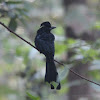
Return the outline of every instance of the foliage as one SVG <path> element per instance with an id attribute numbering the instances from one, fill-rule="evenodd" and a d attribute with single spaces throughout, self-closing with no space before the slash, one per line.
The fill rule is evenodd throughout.
<path id="1" fill-rule="evenodd" d="M 27 94 L 31 100 L 40 100 L 40 98 L 38 97 L 33 96 L 31 93 L 27 92 Z"/>
<path id="2" fill-rule="evenodd" d="M 60 66 L 57 65 L 58 70 L 59 72 L 59 76 L 58 80 L 62 81 L 61 82 L 62 88 L 60 91 L 53 90 L 51 91 L 48 86 L 44 83 L 43 78 L 44 80 L 45 64 L 45 60 L 44 56 L 38 53 L 25 43 L 19 39 L 15 36 L 14 36 L 0 25 L 0 78 L 5 79 L 0 83 L 0 100 L 4 100 L 4 96 L 8 94 L 8 99 L 5 99 L 6 100 L 9 100 L 9 97 L 13 94 L 17 95 L 17 97 L 25 97 L 23 98 L 25 99 L 20 98 L 18 100 L 25 100 L 27 95 L 29 99 L 34 100 L 47 100 L 48 98 L 53 100 L 58 99 L 56 100 L 62 99 L 62 95 L 66 95 L 67 91 L 68 93 L 68 88 L 74 85 L 77 85 L 77 83 L 73 82 L 69 85 L 67 80 L 67 76 L 69 72 L 69 68 L 73 66 L 76 62 L 77 61 L 81 61 L 81 63 L 84 63 L 91 62 L 91 66 L 88 75 L 89 74 L 93 80 L 100 81 L 99 74 L 99 72 L 100 68 L 98 67 L 100 63 L 93 64 L 92 62 L 96 61 L 100 61 L 100 38 L 95 41 L 86 41 L 78 39 L 67 38 L 64 36 L 65 32 L 63 27 L 64 23 L 61 19 L 63 19 L 63 18 L 60 11 L 62 10 L 61 6 L 58 5 L 59 1 L 54 5 L 56 1 L 57 0 L 44 0 L 43 2 L 39 0 L 0 0 L 0 21 L 1 21 L 7 25 L 10 29 L 14 31 L 21 36 L 32 43 L 34 39 L 36 31 L 39 27 L 41 22 L 45 20 L 50 20 L 51 22 L 55 22 L 57 27 L 53 32 L 56 37 L 55 46 L 55 59 L 57 56 L 57 60 L 64 60 L 65 65 L 64 67 Z M 94 29 L 99 31 L 100 29 L 100 19 L 97 19 L 93 27 L 90 28 L 90 30 Z M 67 56 L 66 53 L 68 52 L 71 51 L 75 52 L 75 53 L 71 58 L 66 60 Z M 72 64 L 70 65 L 67 64 L 68 60 Z M 33 56 L 30 60 L 29 55 Z M 27 89 L 28 90 L 32 91 L 26 93 Z M 12 75 L 13 79 L 14 80 L 10 80 Z M 16 99 L 12 99 L 13 100 L 17 100 L 15 96 L 14 98 Z M 9 76 L 11 77 L 5 78 L 5 77 Z M 75 12 L 73 12 L 74 16 Z M 65 56 L 66 54 L 66 58 L 64 58 Z M 55 82 L 54 85 L 56 86 Z M 4 86 L 1 85 L 2 83 Z M 32 50 L 32 55 L 31 53 Z"/>

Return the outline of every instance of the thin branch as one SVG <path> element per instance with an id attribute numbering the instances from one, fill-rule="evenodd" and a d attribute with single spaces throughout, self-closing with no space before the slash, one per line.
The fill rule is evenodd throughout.
<path id="1" fill-rule="evenodd" d="M 39 51 L 36 47 L 29 42 L 27 41 L 23 38 L 17 34 L 9 28 L 4 24 L 1 22 L 0 23 L 3 27 L 4 26 L 7 30 L 15 35 L 25 42 L 29 44 L 31 46 Z"/>
<path id="2" fill-rule="evenodd" d="M 7 30 L 15 35 L 28 44 L 39 51 L 40 52 L 34 45 L 27 41 L 23 38 L 14 32 L 10 29 L 4 24 L 1 22 L 0 23 L 1 25 L 7 29 Z M 95 82 L 88 79 L 83 76 L 82 76 L 71 69 L 69 69 L 69 71 L 81 78 L 87 81 L 97 85 L 100 86 L 100 84 Z M 61 65 L 66 66 L 62 63 L 57 61 L 57 60 L 53 60 L 56 62 Z"/>

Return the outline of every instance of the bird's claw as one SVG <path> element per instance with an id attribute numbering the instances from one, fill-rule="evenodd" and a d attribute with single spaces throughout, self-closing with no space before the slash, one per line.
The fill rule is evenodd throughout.
<path id="1" fill-rule="evenodd" d="M 51 89 L 54 89 L 54 87 L 51 83 Z"/>
<path id="2" fill-rule="evenodd" d="M 61 87 L 60 83 L 59 83 L 56 89 L 59 90 L 61 89 Z"/>

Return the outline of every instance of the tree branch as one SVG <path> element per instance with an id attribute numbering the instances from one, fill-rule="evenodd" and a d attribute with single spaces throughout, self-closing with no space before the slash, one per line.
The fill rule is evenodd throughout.
<path id="1" fill-rule="evenodd" d="M 40 52 L 36 47 L 29 42 L 27 41 L 23 38 L 14 32 L 4 24 L 1 22 L 0 23 L 1 25 L 7 29 L 7 30 L 15 35 L 28 44 L 39 51 Z M 95 82 L 88 79 L 83 76 L 82 76 L 71 69 L 69 69 L 69 71 L 81 78 L 87 81 L 97 85 L 100 86 L 100 84 Z M 57 61 L 57 60 L 53 60 L 56 62 L 61 65 L 66 66 L 62 63 Z"/>

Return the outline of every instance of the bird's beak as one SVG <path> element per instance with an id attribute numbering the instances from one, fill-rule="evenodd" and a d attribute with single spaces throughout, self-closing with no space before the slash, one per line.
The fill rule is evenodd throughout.
<path id="1" fill-rule="evenodd" d="M 50 29 L 52 29 L 50 30 L 57 28 L 52 26 Z"/>

